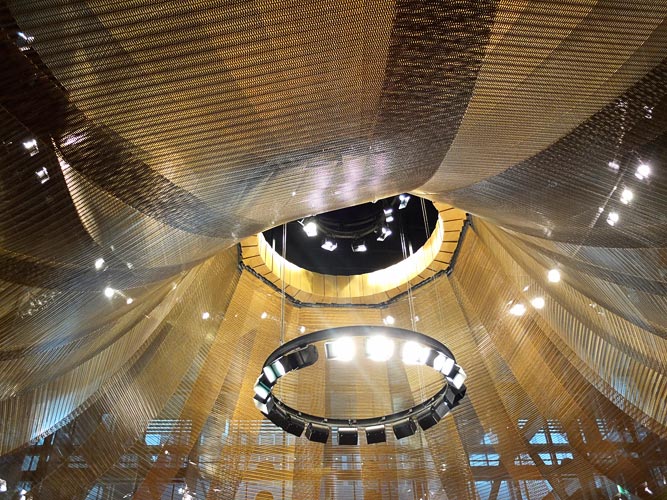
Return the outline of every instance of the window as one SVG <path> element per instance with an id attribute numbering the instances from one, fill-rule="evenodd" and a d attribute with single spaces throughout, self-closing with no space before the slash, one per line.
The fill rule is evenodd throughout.
<path id="1" fill-rule="evenodd" d="M 489 466 L 499 466 L 499 454 L 495 453 L 473 453 L 469 455 L 470 467 Z"/>
<path id="2" fill-rule="evenodd" d="M 21 471 L 36 471 L 39 461 L 39 455 L 26 455 L 24 458 Z"/>

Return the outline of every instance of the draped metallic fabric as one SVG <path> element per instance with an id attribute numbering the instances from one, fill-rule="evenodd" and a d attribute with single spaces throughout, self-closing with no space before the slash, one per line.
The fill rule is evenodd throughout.
<path id="1" fill-rule="evenodd" d="M 8 483 L 5 498 L 74 499 L 205 499 L 527 499 L 608 498 L 621 490 L 640 497 L 667 493 L 667 0 L 224 1 L 11 0 L 0 3 L 0 478 Z M 251 402 L 254 380 L 266 356 L 284 340 L 327 327 L 383 323 L 389 315 L 401 328 L 414 328 L 445 343 L 468 372 L 468 394 L 460 407 L 436 426 L 404 440 L 357 447 L 322 445 L 286 434 L 262 418 Z M 391 196 L 407 191 L 471 214 L 448 268 L 383 302 L 306 303 L 286 297 L 241 262 L 239 242 L 265 229 L 303 217 Z M 378 365 L 366 360 L 344 370 L 333 362 L 287 376 L 276 389 L 294 406 L 321 415 L 363 417 L 409 408 L 437 384 L 425 371 L 393 361 Z M 549 269 L 559 269 L 561 282 L 547 280 Z"/>

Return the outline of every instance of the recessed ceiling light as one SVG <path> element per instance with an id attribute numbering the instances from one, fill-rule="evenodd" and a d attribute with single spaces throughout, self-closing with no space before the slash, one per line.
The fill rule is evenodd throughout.
<path id="1" fill-rule="evenodd" d="M 556 283 L 560 281 L 561 279 L 561 274 L 559 270 L 557 269 L 552 269 L 548 271 L 548 276 L 547 274 L 548 281 L 552 283 Z"/>
<path id="2" fill-rule="evenodd" d="M 517 303 L 509 310 L 510 314 L 517 316 L 521 316 L 525 314 L 526 310 L 526 308 L 523 304 L 519 303 Z"/>
<path id="3" fill-rule="evenodd" d="M 545 301 L 543 297 L 536 297 L 531 300 L 531 304 L 534 308 L 538 309 L 542 309 L 545 305 Z"/>
<path id="4" fill-rule="evenodd" d="M 637 168 L 635 175 L 638 179 L 643 180 L 649 177 L 650 173 L 651 173 L 651 169 L 649 165 L 644 163 L 641 163 Z"/>

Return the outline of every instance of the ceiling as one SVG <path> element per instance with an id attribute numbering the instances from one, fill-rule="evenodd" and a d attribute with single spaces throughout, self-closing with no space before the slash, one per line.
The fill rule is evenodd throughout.
<path id="1" fill-rule="evenodd" d="M 189 492 L 208 499 L 331 498 L 386 499 L 609 498 L 619 486 L 640 494 L 665 488 L 667 455 L 667 102 L 667 2 L 489 0 L 485 1 L 255 1 L 133 2 L 12 0 L 0 5 L 0 421 L 0 475 L 17 499 L 21 488 L 44 499 L 183 498 Z M 414 328 L 447 344 L 468 373 L 468 394 L 462 405 L 435 427 L 403 441 L 354 449 L 289 437 L 264 420 L 252 404 L 252 386 L 266 356 L 285 339 L 324 328 L 360 324 L 381 325 L 389 314 L 400 327 Z M 292 220 L 408 192 L 467 212 L 470 221 L 446 270 L 384 302 L 358 300 L 308 304 L 283 299 L 277 288 L 240 263 L 239 241 Z M 298 403 L 321 412 L 374 413 L 418 399 L 426 388 L 420 373 L 389 365 L 360 367 L 364 381 L 327 366 L 287 378 L 283 390 Z M 547 271 L 559 268 L 561 282 L 548 282 Z M 508 313 L 516 303 L 527 306 L 523 316 Z M 544 297 L 544 308 L 529 305 L 535 297 Z"/>

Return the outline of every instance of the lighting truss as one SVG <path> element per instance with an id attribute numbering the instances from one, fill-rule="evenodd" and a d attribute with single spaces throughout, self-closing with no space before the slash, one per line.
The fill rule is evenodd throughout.
<path id="1" fill-rule="evenodd" d="M 414 331 L 391 327 L 367 326 L 349 326 L 323 330 L 304 335 L 282 345 L 266 359 L 254 388 L 254 403 L 264 416 L 286 432 L 300 437 L 305 431 L 306 438 L 314 442 L 326 443 L 330 436 L 337 435 L 339 445 L 358 445 L 360 432 L 364 433 L 368 444 L 386 442 L 387 426 L 390 426 L 396 438 L 401 439 L 415 434 L 419 426 L 424 431 L 435 425 L 462 400 L 466 392 L 466 374 L 447 347 L 431 337 Z M 443 387 L 429 398 L 408 409 L 385 415 L 369 418 L 329 418 L 307 414 L 291 407 L 279 399 L 272 391 L 278 380 L 290 372 L 312 366 L 319 358 L 316 342 L 325 342 L 325 354 L 328 359 L 349 362 L 355 355 L 354 343 L 357 337 L 364 337 L 366 348 L 365 353 L 368 358 L 377 361 L 386 361 L 394 355 L 394 340 L 402 343 L 402 358 L 404 363 L 428 366 L 442 375 Z"/>

